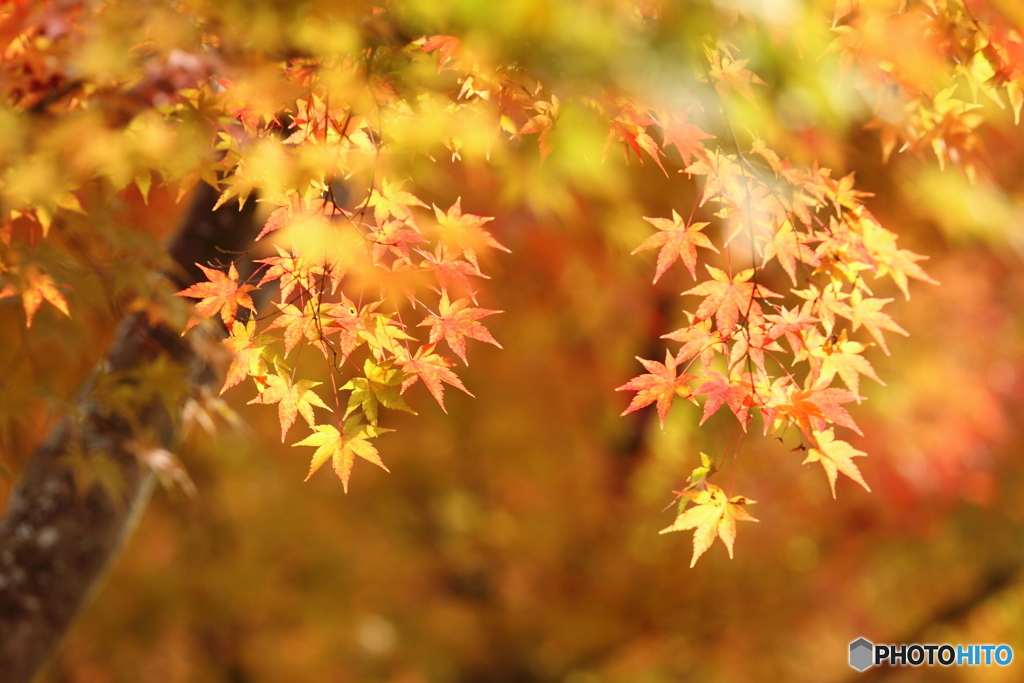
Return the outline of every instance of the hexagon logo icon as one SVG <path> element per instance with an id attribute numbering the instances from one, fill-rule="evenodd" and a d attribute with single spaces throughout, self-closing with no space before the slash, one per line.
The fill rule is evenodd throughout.
<path id="1" fill-rule="evenodd" d="M 850 643 L 849 648 L 849 665 L 859 671 L 863 671 L 873 665 L 873 644 L 862 637 Z"/>

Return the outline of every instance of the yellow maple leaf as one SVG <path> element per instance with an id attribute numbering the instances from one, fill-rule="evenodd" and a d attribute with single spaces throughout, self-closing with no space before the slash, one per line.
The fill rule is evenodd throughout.
<path id="1" fill-rule="evenodd" d="M 759 521 L 751 516 L 740 506 L 757 502 L 742 496 L 727 497 L 720 487 L 713 484 L 706 484 L 706 489 L 698 491 L 685 491 L 680 493 L 695 504 L 682 511 L 672 525 L 662 530 L 661 534 L 682 530 L 695 529 L 693 542 L 694 551 L 691 563 L 691 569 L 700 557 L 709 549 L 716 537 L 721 539 L 727 548 L 730 558 L 733 558 L 733 547 L 736 535 L 736 521 Z"/>

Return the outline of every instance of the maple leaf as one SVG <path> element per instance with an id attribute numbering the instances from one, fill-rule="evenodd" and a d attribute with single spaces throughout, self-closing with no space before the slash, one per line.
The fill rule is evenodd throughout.
<path id="1" fill-rule="evenodd" d="M 794 285 L 797 285 L 796 272 L 796 262 L 801 262 L 817 268 L 820 263 L 820 256 L 807 246 L 807 242 L 818 241 L 817 237 L 794 230 L 791 222 L 786 220 L 775 232 L 771 240 L 765 246 L 762 266 L 772 258 L 776 258 L 786 271 Z"/>
<path id="2" fill-rule="evenodd" d="M 251 320 L 244 324 L 236 320 L 232 325 L 230 335 L 224 340 L 224 344 L 230 349 L 234 357 L 226 375 L 225 382 L 219 393 L 223 394 L 227 389 L 236 385 L 250 375 L 261 375 L 266 373 L 263 357 L 268 345 L 275 340 L 267 335 L 256 335 L 256 327 L 255 320 Z"/>
<path id="3" fill-rule="evenodd" d="M 311 259 L 301 254 L 291 254 L 274 245 L 279 255 L 262 259 L 256 259 L 255 262 L 270 266 L 257 286 L 261 287 L 266 284 L 275 280 L 280 280 L 281 302 L 286 302 L 296 286 L 300 286 L 307 290 L 313 289 L 314 277 L 317 271 L 317 264 Z"/>
<path id="4" fill-rule="evenodd" d="M 792 386 L 787 389 L 786 401 L 773 403 L 773 408 L 777 411 L 775 420 L 776 430 L 784 420 L 788 420 L 799 427 L 807 435 L 825 429 L 827 421 L 849 428 L 860 434 L 863 434 L 850 415 L 840 404 L 856 401 L 861 398 L 847 390 L 839 388 L 809 389 L 802 389 Z"/>
<path id="5" fill-rule="evenodd" d="M 292 304 L 283 304 L 275 303 L 281 314 L 267 326 L 266 330 L 284 328 L 285 356 L 289 355 L 296 345 L 303 339 L 318 346 L 326 353 L 321 337 L 321 330 L 322 324 L 318 320 L 324 307 L 309 299 L 303 311 Z"/>
<path id="6" fill-rule="evenodd" d="M 749 372 L 741 376 L 728 378 L 720 373 L 711 371 L 706 376 L 711 378 L 699 386 L 694 393 L 698 395 L 707 394 L 702 418 L 699 424 L 703 425 L 708 419 L 724 405 L 728 404 L 731 410 L 745 431 L 750 421 L 749 409 L 753 402 L 754 393 L 753 378 Z"/>
<path id="7" fill-rule="evenodd" d="M 766 321 L 773 323 L 768 332 L 769 338 L 773 340 L 785 336 L 798 360 L 800 359 L 800 353 L 805 347 L 804 333 L 814 329 L 814 325 L 821 320 L 810 315 L 811 303 L 807 302 L 798 309 L 790 310 L 784 306 L 778 308 L 779 313 L 765 316 Z"/>
<path id="8" fill-rule="evenodd" d="M 695 279 L 697 256 L 696 247 L 700 246 L 718 252 L 718 250 L 701 230 L 710 224 L 706 222 L 687 225 L 679 214 L 673 209 L 671 219 L 645 217 L 643 218 L 661 231 L 648 237 L 631 254 L 644 250 L 661 247 L 657 261 L 657 266 L 654 282 L 658 280 L 677 259 L 681 259 Z"/>
<path id="9" fill-rule="evenodd" d="M 532 105 L 537 114 L 529 119 L 518 131 L 519 135 L 539 133 L 538 142 L 540 151 L 541 163 L 549 156 L 552 150 L 550 138 L 554 123 L 558 115 L 560 106 L 558 98 L 552 94 L 550 103 L 539 100 Z"/>
<path id="10" fill-rule="evenodd" d="M 849 294 L 844 292 L 834 283 L 830 282 L 820 290 L 815 284 L 811 284 L 806 290 L 790 290 L 795 294 L 811 303 L 810 312 L 819 316 L 826 334 L 832 334 L 835 323 L 835 318 L 837 314 L 848 317 L 849 308 L 843 301 L 849 298 Z"/>
<path id="11" fill-rule="evenodd" d="M 807 456 L 803 463 L 820 462 L 828 476 L 834 499 L 836 497 L 835 484 L 839 471 L 860 484 L 870 493 L 870 489 L 864 480 L 856 465 L 852 462 L 852 458 L 866 455 L 866 453 L 855 449 L 846 442 L 835 439 L 834 430 L 829 429 L 824 431 L 817 431 L 813 433 L 812 445 L 807 452 Z"/>
<path id="12" fill-rule="evenodd" d="M 751 516 L 742 506 L 757 502 L 743 496 L 728 497 L 720 487 L 709 483 L 703 491 L 685 491 L 680 493 L 695 504 L 680 512 L 674 523 L 660 532 L 661 534 L 682 530 L 695 529 L 693 544 L 694 550 L 690 567 L 695 566 L 696 562 L 710 547 L 716 538 L 720 538 L 727 548 L 730 558 L 733 559 L 733 550 L 736 534 L 736 521 L 759 521 Z"/>
<path id="13" fill-rule="evenodd" d="M 685 295 L 697 295 L 706 297 L 696 311 L 696 319 L 703 320 L 714 315 L 717 327 L 725 336 L 732 333 L 742 315 L 746 316 L 750 309 L 758 305 L 753 298 L 782 297 L 765 287 L 748 281 L 754 274 L 754 269 L 746 269 L 730 279 L 728 275 L 722 270 L 706 265 L 712 279 L 682 293 Z"/>
<path id="14" fill-rule="evenodd" d="M 453 282 L 458 284 L 469 296 L 472 301 L 476 304 L 476 294 L 468 279 L 470 275 L 486 279 L 490 278 L 480 272 L 478 268 L 468 261 L 458 258 L 458 253 L 448 249 L 442 244 L 438 244 L 433 254 L 428 254 L 417 250 L 424 258 L 420 265 L 428 269 L 433 273 L 438 285 L 438 291 L 448 290 Z"/>
<path id="15" fill-rule="evenodd" d="M 769 327 L 759 307 L 751 309 L 746 326 L 739 328 L 739 334 L 733 338 L 734 343 L 729 356 L 729 367 L 732 368 L 747 358 L 759 369 L 762 375 L 766 375 L 765 362 L 765 351 L 785 351 L 769 333 Z"/>
<path id="16" fill-rule="evenodd" d="M 332 411 L 312 389 L 322 383 L 309 380 L 301 380 L 293 384 L 289 378 L 275 374 L 271 374 L 266 377 L 266 388 L 247 404 L 269 404 L 278 403 L 279 419 L 281 430 L 281 439 L 283 443 L 287 432 L 294 423 L 297 414 L 301 415 L 312 428 L 316 423 L 312 408 L 315 406 Z"/>
<path id="17" fill-rule="evenodd" d="M 909 336 L 908 332 L 895 323 L 889 315 L 881 312 L 882 307 L 894 299 L 886 299 L 864 298 L 858 288 L 851 295 L 848 306 L 844 304 L 837 312 L 851 321 L 854 332 L 862 325 L 866 328 L 882 348 L 885 353 L 889 356 L 889 351 L 885 343 L 882 330 L 886 330 Z"/>
<path id="18" fill-rule="evenodd" d="M 344 418 L 346 418 L 357 409 L 361 409 L 371 425 L 376 425 L 378 420 L 379 405 L 392 409 L 401 410 L 416 414 L 407 404 L 400 394 L 400 386 L 405 377 L 401 371 L 391 366 L 390 361 L 378 365 L 368 358 L 364 363 L 364 377 L 355 377 L 340 388 L 351 392 Z"/>
<path id="19" fill-rule="evenodd" d="M 459 47 L 461 43 L 460 39 L 454 36 L 442 35 L 436 35 L 429 38 L 423 43 L 422 48 L 424 52 L 430 53 L 438 49 L 439 53 L 439 60 L 438 73 L 440 73 L 453 58 L 455 52 Z"/>
<path id="20" fill-rule="evenodd" d="M 361 320 L 358 336 L 367 343 L 375 358 L 379 360 L 387 354 L 394 354 L 403 349 L 397 342 L 403 340 L 407 341 L 414 339 L 404 331 L 404 326 L 390 318 L 393 314 L 384 314 L 375 311 L 384 301 L 378 301 L 363 307 L 359 313 Z"/>
<path id="21" fill-rule="evenodd" d="M 434 208 L 438 223 L 438 229 L 441 241 L 447 246 L 454 256 L 464 254 L 466 259 L 479 271 L 479 265 L 477 260 L 476 251 L 482 244 L 511 254 L 510 250 L 501 244 L 488 232 L 480 227 L 494 218 L 470 214 L 463 214 L 461 207 L 461 197 L 459 197 L 446 213 L 441 211 L 435 204 Z"/>
<path id="22" fill-rule="evenodd" d="M 868 360 L 860 354 L 866 349 L 866 345 L 861 343 L 847 340 L 847 334 L 845 328 L 834 342 L 827 340 L 811 352 L 811 356 L 820 359 L 820 366 L 818 370 L 817 384 L 827 386 L 837 374 L 854 395 L 859 392 L 859 375 L 864 375 L 884 386 L 885 384 L 877 375 Z"/>
<path id="23" fill-rule="evenodd" d="M 626 103 L 622 108 L 619 114 L 611 122 L 611 129 L 605 145 L 605 156 L 609 146 L 616 136 L 625 143 L 637 154 L 637 158 L 643 163 L 642 150 L 652 158 L 663 172 L 667 174 L 660 159 L 663 154 L 654 140 L 646 131 L 647 127 L 656 123 L 654 119 L 638 111 L 632 103 Z"/>
<path id="24" fill-rule="evenodd" d="M 734 90 L 752 103 L 756 103 L 751 84 L 765 85 L 764 81 L 754 73 L 744 68 L 749 61 L 748 59 L 734 60 L 726 50 L 708 49 L 708 55 L 711 65 L 709 76 L 720 96 L 723 100 L 728 96 L 729 92 Z"/>
<path id="25" fill-rule="evenodd" d="M 345 421 L 342 431 L 332 425 L 318 425 L 314 427 L 315 432 L 292 446 L 309 446 L 317 449 L 314 453 L 306 481 L 327 461 L 331 459 L 334 470 L 343 483 L 343 489 L 347 493 L 349 479 L 357 456 L 369 461 L 388 471 L 387 467 L 382 463 L 376 448 L 367 440 L 386 431 L 361 423 L 359 416 L 354 416 Z"/>
<path id="26" fill-rule="evenodd" d="M 711 139 L 715 137 L 704 132 L 697 126 L 686 122 L 692 109 L 688 108 L 678 114 L 670 117 L 667 123 L 661 123 L 664 139 L 664 145 L 674 145 L 681 156 L 684 166 L 689 166 L 694 157 L 704 161 L 708 161 L 708 154 L 701 140 Z"/>
<path id="27" fill-rule="evenodd" d="M 294 226 L 310 225 L 315 221 L 322 221 L 348 213 L 326 200 L 318 199 L 314 201 L 297 200 L 289 204 L 275 209 L 269 216 L 256 240 L 259 240 L 270 233 Z"/>
<path id="28" fill-rule="evenodd" d="M 403 221 L 395 220 L 383 222 L 370 232 L 369 238 L 372 244 L 372 255 L 374 262 L 379 263 L 385 253 L 390 252 L 399 258 L 407 262 L 411 262 L 410 249 L 410 244 L 425 243 L 429 241 Z"/>
<path id="29" fill-rule="evenodd" d="M 710 319 L 696 322 L 688 326 L 661 336 L 664 338 L 683 343 L 676 355 L 676 362 L 680 363 L 698 355 L 701 363 L 706 370 L 710 367 L 716 353 L 725 354 L 726 346 L 719 331 L 711 332 L 712 322 Z"/>
<path id="30" fill-rule="evenodd" d="M 629 406 L 621 415 L 626 415 L 657 401 L 657 409 L 662 429 L 671 406 L 676 396 L 692 399 L 693 391 L 688 382 L 698 376 L 687 374 L 677 375 L 676 369 L 678 360 L 667 350 L 665 364 L 637 357 L 638 361 L 647 369 L 648 373 L 635 377 L 615 391 L 631 390 L 639 392 L 633 398 Z"/>
<path id="31" fill-rule="evenodd" d="M 33 267 L 29 267 L 26 272 L 26 283 L 21 292 L 22 302 L 26 317 L 26 327 L 30 328 L 35 315 L 44 300 L 48 302 L 60 311 L 66 316 L 71 317 L 66 300 L 49 274 L 42 273 Z M 6 286 L 0 294 L 0 298 L 9 294 L 15 294 L 13 286 Z"/>
<path id="32" fill-rule="evenodd" d="M 339 334 L 338 346 L 340 347 L 341 357 L 339 363 L 344 362 L 353 351 L 364 342 L 368 334 L 366 323 L 372 313 L 381 303 L 375 302 L 364 307 L 362 313 L 356 309 L 352 302 L 343 296 L 342 301 L 337 304 L 323 307 L 321 314 L 321 329 L 325 335 Z"/>
<path id="33" fill-rule="evenodd" d="M 936 280 L 930 277 L 916 262 L 928 259 L 905 249 L 896 249 L 896 235 L 880 226 L 874 219 L 865 221 L 864 244 L 877 266 L 877 278 L 888 274 L 893 280 L 907 299 L 909 299 L 908 277 L 932 284 L 939 284 Z"/>
<path id="34" fill-rule="evenodd" d="M 443 382 L 453 386 L 472 396 L 455 373 L 450 369 L 454 364 L 447 358 L 434 353 L 435 344 L 421 346 L 411 358 L 403 348 L 398 350 L 398 363 L 408 376 L 403 382 L 400 391 L 403 393 L 421 378 L 444 412 L 447 412 L 443 402 L 444 396 Z"/>
<path id="35" fill-rule="evenodd" d="M 392 184 L 383 178 L 381 183 L 373 188 L 370 195 L 362 206 L 373 206 L 376 221 L 379 225 L 390 216 L 404 221 L 415 228 L 416 225 L 415 219 L 409 207 L 413 206 L 428 207 L 422 201 L 410 193 L 401 190 L 402 182 Z"/>
<path id="36" fill-rule="evenodd" d="M 502 348 L 487 329 L 478 321 L 483 318 L 503 311 L 469 307 L 470 300 L 465 298 L 451 304 L 446 290 L 442 295 L 438 316 L 428 315 L 418 326 L 430 326 L 429 343 L 434 344 L 443 337 L 449 346 L 462 360 L 468 366 L 466 355 L 466 337 L 489 343 Z"/>
<path id="37" fill-rule="evenodd" d="M 238 284 L 239 275 L 233 263 L 231 263 L 228 274 L 196 264 L 206 275 L 210 281 L 195 284 L 177 293 L 176 296 L 188 297 L 202 299 L 194 306 L 197 312 L 208 318 L 219 313 L 225 325 L 229 326 L 235 321 L 239 305 L 255 312 L 256 308 L 248 292 L 255 290 L 255 286 Z M 193 318 L 188 321 L 186 329 L 190 329 L 199 323 L 197 319 Z"/>

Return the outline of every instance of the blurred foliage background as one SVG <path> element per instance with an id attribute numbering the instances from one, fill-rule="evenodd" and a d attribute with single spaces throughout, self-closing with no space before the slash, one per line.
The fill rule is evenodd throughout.
<path id="1" fill-rule="evenodd" d="M 980 178 L 922 155 L 895 151 L 885 164 L 878 133 L 864 128 L 877 112 L 875 94 L 828 49 L 833 3 L 784 0 L 659 3 L 660 24 L 641 44 L 624 26 L 635 20 L 635 3 L 526 1 L 503 4 L 455 1 L 404 3 L 399 27 L 372 25 L 358 4 L 221 3 L 211 10 L 224 56 L 262 54 L 267 62 L 295 50 L 344 52 L 360 41 L 387 40 L 392 30 L 421 34 L 456 29 L 497 64 L 515 60 L 580 96 L 595 88 L 645 94 L 675 103 L 694 102 L 690 119 L 721 138 L 758 136 L 798 164 L 818 163 L 855 176 L 872 212 L 913 250 L 931 257 L 925 267 L 941 286 L 918 285 L 893 315 L 911 336 L 889 340 L 891 357 L 873 349 L 870 360 L 887 385 L 861 384 L 868 401 L 851 409 L 866 435 L 850 442 L 871 455 L 858 463 L 873 493 L 842 481 L 834 502 L 819 470 L 800 466 L 791 443 L 758 436 L 758 422 L 741 442 L 732 477 L 761 523 L 743 530 L 732 562 L 718 545 L 692 570 L 689 534 L 657 535 L 672 519 L 673 489 L 682 488 L 699 451 L 722 453 L 737 437 L 735 421 L 720 414 L 698 429 L 699 408 L 678 401 L 663 431 L 649 409 L 621 418 L 627 397 L 612 391 L 638 371 L 633 357 L 659 358 L 660 337 L 684 321 L 678 292 L 690 283 L 681 268 L 652 287 L 653 255 L 628 255 L 649 231 L 640 218 L 694 205 L 698 183 L 613 152 L 601 161 L 605 133 L 586 109 L 567 106 L 544 165 L 534 145 L 489 150 L 466 129 L 462 161 L 394 161 L 441 207 L 461 196 L 466 212 L 498 216 L 489 227 L 513 253 L 487 257 L 481 306 L 505 310 L 488 325 L 503 348 L 471 346 L 471 365 L 460 372 L 475 399 L 450 391 L 445 416 L 420 386 L 409 391 L 419 416 L 389 413 L 384 424 L 397 430 L 377 442 L 391 473 L 360 466 L 347 497 L 333 478 L 321 473 L 303 485 L 308 457 L 280 444 L 274 409 L 247 405 L 249 388 L 227 394 L 245 426 L 211 435 L 195 429 L 177 451 L 200 494 L 159 489 L 128 546 L 41 681 L 51 683 L 359 681 L 401 683 L 659 683 L 673 681 L 1014 681 L 1022 666 L 875 670 L 860 676 L 847 666 L 848 642 L 1007 643 L 1024 656 L 1024 407 L 1023 138 L 1010 110 L 983 103 L 988 123 L 977 130 L 987 155 Z M 116 320 L 136 299 L 181 211 L 174 181 L 143 198 L 135 185 L 119 191 L 108 215 L 70 218 L 67 249 L 104 265 L 111 278 L 97 278 L 54 255 L 47 266 L 72 288 L 73 319 L 41 314 L 26 331 L 19 306 L 0 303 L 3 494 L 101 353 Z M 765 82 L 755 103 L 733 97 L 723 118 L 711 104 L 713 89 L 695 78 L 705 36 L 724 31 Z M 112 75 L 130 30 L 91 39 L 81 66 Z M 169 18 L 166 45 L 189 40 Z M 260 88 L 263 67 L 250 64 L 251 88 Z M 140 3 L 136 11 L 151 22 L 155 4 Z M 91 243 L 97 220 L 112 227 Z"/>

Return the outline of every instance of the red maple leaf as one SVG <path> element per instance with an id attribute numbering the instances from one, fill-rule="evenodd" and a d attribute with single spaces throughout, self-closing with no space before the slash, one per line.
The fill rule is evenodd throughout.
<path id="1" fill-rule="evenodd" d="M 631 253 L 635 254 L 643 250 L 661 247 L 657 261 L 657 266 L 654 282 L 658 280 L 677 259 L 681 259 L 694 278 L 697 256 L 696 246 L 719 252 L 706 235 L 701 232 L 710 223 L 704 222 L 687 225 L 677 212 L 673 210 L 671 219 L 645 217 L 643 218 L 661 231 L 651 235 Z"/>
<path id="2" fill-rule="evenodd" d="M 713 279 L 702 283 L 682 294 L 685 295 L 697 295 L 706 297 L 697 309 L 696 318 L 700 320 L 706 319 L 714 315 L 718 330 L 724 335 L 732 334 L 741 316 L 746 316 L 753 307 L 760 307 L 753 298 L 782 297 L 765 287 L 748 281 L 754 275 L 754 269 L 746 269 L 730 279 L 724 271 L 708 265 L 707 268 Z"/>
<path id="3" fill-rule="evenodd" d="M 459 300 L 451 304 L 447 292 L 443 292 L 440 304 L 438 316 L 430 315 L 420 322 L 418 326 L 430 326 L 429 343 L 434 344 L 443 337 L 451 349 L 468 365 L 465 353 L 466 337 L 490 343 L 501 349 L 501 346 L 484 326 L 478 322 L 481 318 L 503 312 L 503 311 L 469 307 L 470 300 L 465 298 Z"/>
<path id="4" fill-rule="evenodd" d="M 708 395 L 704 408 L 701 425 L 724 405 L 728 404 L 730 409 L 737 418 L 745 431 L 751 419 L 749 409 L 753 402 L 754 393 L 753 378 L 750 372 L 740 376 L 728 378 L 717 372 L 710 372 L 706 374 L 710 379 L 699 386 L 695 393 Z"/>
<path id="5" fill-rule="evenodd" d="M 698 376 L 688 374 L 676 375 L 677 361 L 667 349 L 665 364 L 637 357 L 638 361 L 647 369 L 648 373 L 635 377 L 615 391 L 632 390 L 638 392 L 622 415 L 628 414 L 657 401 L 657 410 L 662 428 L 675 397 L 692 398 L 693 391 L 688 382 Z"/>
<path id="6" fill-rule="evenodd" d="M 239 275 L 233 263 L 231 263 L 228 274 L 196 264 L 206 275 L 210 281 L 195 284 L 177 293 L 177 296 L 197 298 L 202 300 L 195 306 L 196 311 L 206 317 L 211 317 L 219 313 L 225 325 L 229 327 L 235 321 L 238 307 L 242 306 L 255 312 L 255 307 L 248 292 L 257 288 L 250 285 L 239 285 L 238 281 Z M 196 318 L 190 318 L 186 330 L 199 323 Z"/>

